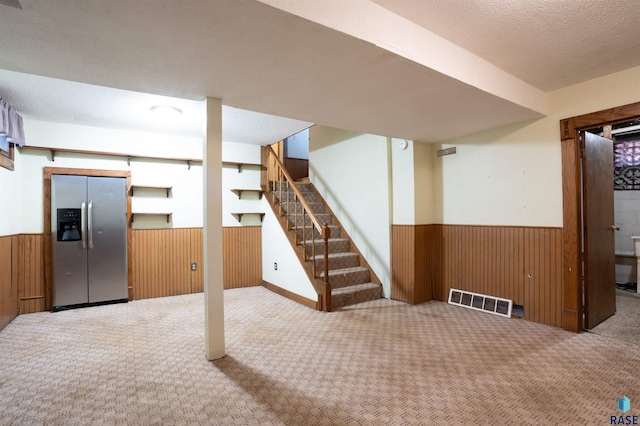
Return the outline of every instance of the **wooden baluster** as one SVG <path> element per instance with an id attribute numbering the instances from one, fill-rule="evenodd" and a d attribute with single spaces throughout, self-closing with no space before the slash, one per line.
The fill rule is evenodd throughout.
<path id="1" fill-rule="evenodd" d="M 325 286 L 324 291 L 324 305 L 325 311 L 329 312 L 331 309 L 331 286 L 329 282 L 329 253 L 328 240 L 330 236 L 330 230 L 327 223 L 324 223 L 323 226 L 322 234 L 324 241 L 324 282 Z"/>
<path id="2" fill-rule="evenodd" d="M 298 230 L 298 208 L 297 197 L 294 193 L 293 202 L 294 200 L 294 213 L 293 211 L 294 217 L 294 225 L 295 235 L 294 237 L 295 241 L 295 245 L 299 245 Z M 303 224 L 304 222 L 304 216 L 303 218 Z"/>
<path id="3" fill-rule="evenodd" d="M 278 187 L 279 193 L 279 201 L 280 199 L 279 207 L 279 211 L 281 217 L 283 214 L 283 210 L 282 185 L 282 178 L 283 174 L 282 170 L 279 166 L 278 169 L 278 177 L 279 189 Z"/>
<path id="4" fill-rule="evenodd" d="M 329 261 L 328 255 L 329 255 L 328 243 L 328 239 L 330 232 L 329 228 L 327 223 L 324 223 L 323 226 L 322 234 L 324 241 L 324 280 L 325 284 L 329 284 L 329 275 L 328 273 L 329 269 L 328 265 Z"/>

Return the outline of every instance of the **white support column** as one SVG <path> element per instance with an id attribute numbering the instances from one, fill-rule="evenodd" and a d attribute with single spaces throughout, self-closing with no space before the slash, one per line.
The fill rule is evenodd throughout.
<path id="1" fill-rule="evenodd" d="M 207 360 L 214 360 L 225 356 L 224 324 L 223 266 L 222 207 L 222 111 L 220 99 L 206 98 L 207 124 L 203 157 L 204 193 L 204 284 L 205 306 L 205 352 Z"/>

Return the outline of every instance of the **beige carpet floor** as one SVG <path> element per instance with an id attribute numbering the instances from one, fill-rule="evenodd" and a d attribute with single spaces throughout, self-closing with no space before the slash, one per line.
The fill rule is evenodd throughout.
<path id="1" fill-rule="evenodd" d="M 226 358 L 209 363 L 204 359 L 203 294 L 148 300 L 62 312 L 21 315 L 0 333 L 0 425 L 192 425 L 288 425 L 575 424 L 609 425 L 610 417 L 622 414 L 617 408 L 617 399 L 625 395 L 631 399 L 631 414 L 640 414 L 640 345 L 586 333 L 576 334 L 523 320 L 507 319 L 438 302 L 414 306 L 382 299 L 330 313 L 315 312 L 259 287 L 225 291 Z"/>
<path id="2" fill-rule="evenodd" d="M 640 294 L 618 289 L 616 292 L 616 313 L 611 317 L 592 329 L 590 332 L 603 336 L 623 341 L 634 344 L 640 344 Z"/>

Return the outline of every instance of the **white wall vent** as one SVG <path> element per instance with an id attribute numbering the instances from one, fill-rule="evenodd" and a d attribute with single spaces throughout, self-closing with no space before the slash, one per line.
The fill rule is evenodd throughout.
<path id="1" fill-rule="evenodd" d="M 511 317 L 513 303 L 512 300 L 495 297 L 451 288 L 448 301 L 449 304 L 460 306 L 509 318 Z"/>

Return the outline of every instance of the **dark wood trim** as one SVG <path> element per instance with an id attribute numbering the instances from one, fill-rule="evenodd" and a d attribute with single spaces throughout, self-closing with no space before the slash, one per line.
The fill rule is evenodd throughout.
<path id="1" fill-rule="evenodd" d="M 9 152 L 0 150 L 0 166 L 7 169 L 11 171 L 15 171 L 14 159 L 15 161 L 15 149 L 13 143 L 9 143 Z"/>
<path id="2" fill-rule="evenodd" d="M 262 282 L 262 286 L 269 290 L 289 299 L 318 311 L 317 302 L 277 286 L 273 284 L 263 280 Z"/>
<path id="3" fill-rule="evenodd" d="M 608 109 L 560 120 L 560 136 L 562 147 L 563 231 L 562 251 L 563 265 L 563 310 L 562 327 L 566 330 L 576 332 L 581 331 L 583 327 L 582 320 L 583 313 L 582 298 L 582 281 L 581 250 L 582 244 L 580 190 L 580 155 L 579 132 L 583 130 L 614 124 L 640 117 L 640 102 Z"/>
<path id="4" fill-rule="evenodd" d="M 52 309 L 52 246 L 51 223 L 51 176 L 55 174 L 66 175 L 74 175 L 100 177 L 122 177 L 126 178 L 127 201 L 127 235 L 128 269 L 128 281 L 130 286 L 132 282 L 132 258 L 131 205 L 132 200 L 130 188 L 131 188 L 131 171 L 87 169 L 65 168 L 45 167 L 43 171 L 43 197 L 44 219 L 44 253 L 45 275 L 45 305 L 47 310 Z"/>

